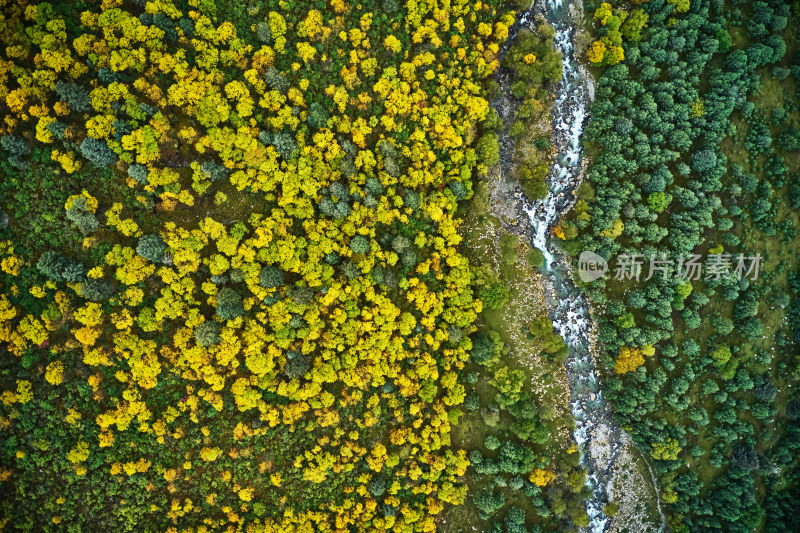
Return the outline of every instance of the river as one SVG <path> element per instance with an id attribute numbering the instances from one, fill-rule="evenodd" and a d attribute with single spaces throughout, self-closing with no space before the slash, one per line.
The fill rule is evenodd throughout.
<path id="1" fill-rule="evenodd" d="M 581 136 L 588 116 L 588 107 L 592 93 L 592 79 L 575 57 L 574 42 L 576 15 L 571 0 L 548 0 L 546 16 L 556 31 L 555 43 L 563 58 L 563 76 L 556 89 L 552 142 L 558 151 L 549 174 L 549 192 L 546 198 L 525 207 L 535 234 L 532 244 L 542 252 L 545 258 L 544 273 L 554 296 L 548 303 L 550 316 L 556 329 L 568 344 L 569 354 L 565 363 L 570 391 L 570 407 L 576 426 L 574 437 L 579 447 L 582 465 L 588 470 L 587 485 L 592 489 L 592 497 L 585 502 L 590 521 L 589 530 L 595 533 L 603 532 L 610 522 L 602 509 L 608 498 L 606 489 L 616 456 L 622 447 L 620 440 L 621 432 L 612 419 L 601 389 L 591 349 L 592 328 L 587 301 L 571 280 L 567 258 L 553 244 L 551 230 L 560 215 L 571 209 L 574 199 L 573 193 L 580 181 L 582 160 Z"/>
<path id="2" fill-rule="evenodd" d="M 513 221 L 507 228 L 530 237 L 531 244 L 543 253 L 545 261 L 542 269 L 548 312 L 555 328 L 569 346 L 565 369 L 570 395 L 570 410 L 575 422 L 574 438 L 579 448 L 581 464 L 587 469 L 587 482 L 592 496 L 585 502 L 590 525 L 584 530 L 593 533 L 601 533 L 613 528 L 611 518 L 604 514 L 603 508 L 612 496 L 618 496 L 621 488 L 630 508 L 638 508 L 649 490 L 645 485 L 652 485 L 660 524 L 640 520 L 629 513 L 618 526 L 641 531 L 665 531 L 667 527 L 658 492 L 657 480 L 647 457 L 636 450 L 631 439 L 614 420 L 603 394 L 595 362 L 596 332 L 586 298 L 573 282 L 569 258 L 559 249 L 551 232 L 559 217 L 571 209 L 575 201 L 574 193 L 583 175 L 582 134 L 589 117 L 589 109 L 593 96 L 593 79 L 576 57 L 574 42 L 576 29 L 583 21 L 581 0 L 537 0 L 543 2 L 543 14 L 555 30 L 555 44 L 562 55 L 562 78 L 555 90 L 551 143 L 557 151 L 548 176 L 548 193 L 545 199 L 529 203 L 513 184 L 507 189 L 505 179 L 495 180 L 492 197 L 497 201 L 492 213 L 500 219 Z M 507 50 L 520 28 L 535 26 L 535 12 L 542 12 L 539 7 L 532 7 L 520 15 L 503 50 Z M 648 471 L 634 487 L 617 475 L 622 471 L 635 470 L 635 454 L 641 457 Z M 494 105 L 503 120 L 512 120 L 514 107 L 508 103 L 508 76 L 500 76 L 505 95 Z M 513 162 L 514 142 L 504 142 L 501 149 L 501 174 L 507 174 Z"/>

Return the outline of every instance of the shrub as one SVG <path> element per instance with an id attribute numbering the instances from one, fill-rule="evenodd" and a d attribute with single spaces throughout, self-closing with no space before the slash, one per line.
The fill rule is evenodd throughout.
<path id="1" fill-rule="evenodd" d="M 517 247 L 519 244 L 519 239 L 513 234 L 507 233 L 509 234 L 503 234 L 500 239 L 500 261 L 502 265 L 507 267 L 516 263 L 518 256 L 517 251 Z"/>
<path id="2" fill-rule="evenodd" d="M 497 135 L 493 133 L 485 133 L 479 140 L 476 147 L 476 152 L 479 160 L 488 167 L 491 167 L 498 163 L 500 159 L 499 146 L 499 139 Z"/>
<path id="3" fill-rule="evenodd" d="M 510 85 L 510 91 L 512 95 L 516 98 L 520 100 L 524 100 L 529 93 L 529 85 L 523 80 L 517 80 Z M 512 126 L 509 130 L 509 134 L 513 136 L 512 132 L 513 128 L 513 123 Z"/>
<path id="4" fill-rule="evenodd" d="M 504 407 L 508 407 L 514 404 L 519 400 L 525 377 L 524 373 L 520 370 L 512 370 L 507 367 L 503 367 L 495 371 L 492 384 L 497 391 L 495 398 L 498 403 Z"/>
<path id="5" fill-rule="evenodd" d="M 533 248 L 527 254 L 526 258 L 530 266 L 536 269 L 541 268 L 544 264 L 544 256 L 542 252 L 538 248 Z"/>
<path id="6" fill-rule="evenodd" d="M 232 289 L 225 287 L 220 290 L 217 296 L 217 302 L 216 311 L 219 317 L 225 320 L 232 320 L 240 316 L 244 313 L 242 298 L 237 292 Z"/>
<path id="7" fill-rule="evenodd" d="M 282 272 L 277 267 L 271 266 L 264 266 L 259 273 L 259 285 L 265 288 L 273 288 L 280 287 L 284 282 L 284 277 Z"/>
<path id="8" fill-rule="evenodd" d="M 545 162 L 534 160 L 527 160 L 516 166 L 515 175 L 526 197 L 531 200 L 544 199 L 549 192 L 547 180 L 546 180 L 549 167 Z"/>
<path id="9" fill-rule="evenodd" d="M 205 321 L 197 326 L 194 331 L 194 336 L 197 344 L 205 347 L 209 347 L 220 342 L 220 326 L 217 322 L 211 321 Z"/>
<path id="10" fill-rule="evenodd" d="M 166 245 L 159 235 L 154 234 L 151 234 L 140 237 L 136 250 L 137 254 L 153 263 L 159 263 L 163 261 L 166 249 Z"/>
<path id="11" fill-rule="evenodd" d="M 544 151 L 548 150 L 551 146 L 551 142 L 550 138 L 546 136 L 542 136 L 535 139 L 533 142 L 534 147 L 539 150 Z M 591 188 L 591 185 L 587 182 L 583 182 L 579 188 L 579 197 L 580 195 L 580 190 L 584 183 Z"/>
<path id="12" fill-rule="evenodd" d="M 521 120 L 515 120 L 509 128 L 508 135 L 514 138 L 520 138 L 524 136 L 527 130 L 526 123 Z"/>
<path id="13" fill-rule="evenodd" d="M 485 308 L 495 310 L 504 307 L 510 298 L 510 290 L 504 281 L 497 281 L 486 287 L 481 288 L 478 292 L 478 296 L 483 301 Z"/>

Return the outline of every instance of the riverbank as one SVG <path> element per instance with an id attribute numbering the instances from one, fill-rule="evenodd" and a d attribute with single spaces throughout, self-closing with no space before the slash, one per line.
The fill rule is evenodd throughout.
<path id="1" fill-rule="evenodd" d="M 514 174 L 521 159 L 532 160 L 550 166 L 553 154 L 549 147 L 534 147 L 535 140 L 552 138 L 553 91 L 526 94 L 523 100 L 510 90 L 516 74 L 506 67 L 495 75 L 498 92 L 491 105 L 498 113 L 499 162 L 474 181 L 474 197 L 459 210 L 463 217 L 459 233 L 463 238 L 463 251 L 473 268 L 490 273 L 507 289 L 507 300 L 498 308 L 484 307 L 479 319 L 477 335 L 496 335 L 505 347 L 498 360 L 484 367 L 470 365 L 465 370 L 468 382 L 467 395 L 477 394 L 481 406 L 476 411 L 468 400 L 466 412 L 452 431 L 452 445 L 470 450 L 470 461 L 474 458 L 473 452 L 480 451 L 483 463 L 497 457 L 495 448 L 486 446 L 487 440 L 496 436 L 501 441 L 516 442 L 535 454 L 534 469 L 525 473 L 522 487 L 506 486 L 499 474 L 490 473 L 474 461 L 466 478 L 469 488 L 466 505 L 445 510 L 440 531 L 486 531 L 493 521 L 515 507 L 525 512 L 525 526 L 551 526 L 557 522 L 563 530 L 588 521 L 582 502 L 584 475 L 579 467 L 578 448 L 573 437 L 574 422 L 570 408 L 570 394 L 565 368 L 546 341 L 556 337 L 548 320 L 546 338 L 530 334 L 536 318 L 547 320 L 546 287 L 531 245 L 533 229 L 525 213 L 525 198 Z M 522 400 L 513 411 L 528 410 L 535 421 L 537 437 L 520 438 L 518 421 L 497 407 L 495 373 L 504 366 L 524 376 L 520 392 Z M 513 124 L 519 121 L 518 108 L 533 100 L 542 107 L 536 107 L 537 118 L 526 122 L 523 135 L 510 136 Z M 505 55 L 519 31 L 526 32 L 525 24 L 545 24 L 545 19 L 534 15 L 535 10 L 519 16 L 501 53 Z M 503 494 L 504 504 L 495 514 L 483 512 L 482 496 Z M 537 33 L 536 42 L 546 39 Z M 512 478 L 510 485 L 521 482 Z"/>
<path id="2" fill-rule="evenodd" d="M 461 231 L 464 252 L 474 267 L 493 273 L 508 290 L 507 300 L 501 307 L 482 311 L 478 333 L 494 332 L 507 349 L 499 363 L 525 375 L 524 391 L 539 414 L 546 413 L 544 423 L 547 429 L 546 456 L 554 461 L 548 470 L 558 474 L 544 489 L 556 516 L 590 531 L 658 531 L 658 517 L 651 504 L 658 501 L 656 487 L 647 481 L 648 465 L 624 431 L 615 424 L 604 398 L 595 366 L 598 351 L 597 336 L 590 306 L 574 283 L 569 259 L 560 249 L 550 233 L 556 222 L 571 209 L 588 162 L 582 155 L 581 135 L 593 94 L 591 77 L 572 49 L 576 28 L 584 27 L 580 6 L 571 4 L 563 8 L 536 2 L 528 12 L 520 14 L 500 55 L 507 53 L 518 35 L 553 35 L 551 43 L 567 58 L 561 70 L 562 81 L 548 88 L 548 93 L 520 98 L 513 71 L 505 67 L 496 74 L 497 92 L 491 104 L 498 114 L 499 162 L 475 182 L 473 199 L 464 207 Z M 495 396 L 491 377 L 493 368 L 479 370 L 471 392 L 480 396 L 480 410 L 465 415 L 453 431 L 453 445 L 470 450 L 482 450 L 488 436 L 508 433 L 511 421 L 492 409 Z M 488 517 L 473 500 L 483 494 L 496 495 L 498 489 L 531 519 L 530 511 L 547 516 L 491 476 L 469 476 L 469 493 L 473 496 L 466 506 L 443 516 L 442 531 L 480 530 L 477 524 Z M 565 363 L 542 350 L 542 341 L 531 334 L 535 319 L 544 315 L 569 348 Z M 528 201 L 520 181 L 521 167 L 533 163 L 544 166 L 546 189 L 541 200 Z M 519 132 L 520 108 L 532 101 L 541 104 Z M 545 268 L 535 268 L 526 259 L 536 247 L 545 259 Z M 567 513 L 562 498 L 564 491 L 576 497 Z M 603 511 L 616 509 L 615 520 Z"/>
<path id="3" fill-rule="evenodd" d="M 554 97 L 551 137 L 555 156 L 549 177 L 548 194 L 545 199 L 529 203 L 510 179 L 509 160 L 505 149 L 501 175 L 490 182 L 493 209 L 510 230 L 526 236 L 545 256 L 543 283 L 546 305 L 556 328 L 571 348 L 564 367 L 566 380 L 569 385 L 571 410 L 576 422 L 574 437 L 580 446 L 581 461 L 588 471 L 587 485 L 593 493 L 586 505 L 591 531 L 620 530 L 632 527 L 638 531 L 657 530 L 662 526 L 653 524 L 652 513 L 640 512 L 653 500 L 660 514 L 657 486 L 642 475 L 639 463 L 645 460 L 633 446 L 632 441 L 614 421 L 604 399 L 595 365 L 598 353 L 597 333 L 590 306 L 574 283 L 568 257 L 554 245 L 551 231 L 558 219 L 571 209 L 575 201 L 574 194 L 589 163 L 582 156 L 581 134 L 588 117 L 588 106 L 593 96 L 592 80 L 575 51 L 575 36 L 585 25 L 580 4 L 554 1 L 547 6 L 548 20 L 556 27 L 556 43 L 564 57 L 563 78 Z M 603 512 L 611 501 L 618 509 L 616 522 Z M 508 105 L 501 99 L 499 112 L 507 113 Z M 531 130 L 543 130 L 541 123 L 532 123 Z"/>

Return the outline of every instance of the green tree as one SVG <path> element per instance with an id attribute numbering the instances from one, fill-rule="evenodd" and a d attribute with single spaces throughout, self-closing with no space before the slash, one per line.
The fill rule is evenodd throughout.
<path id="1" fill-rule="evenodd" d="M 205 321 L 197 326 L 194 331 L 194 336 L 197 343 L 202 346 L 207 347 L 211 346 L 220 342 L 221 339 L 220 334 L 220 326 L 217 322 L 211 321 Z"/>
<path id="2" fill-rule="evenodd" d="M 353 252 L 357 254 L 366 254 L 369 250 L 369 240 L 365 236 L 361 235 L 357 235 L 350 239 L 350 247 Z"/>
<path id="3" fill-rule="evenodd" d="M 479 140 L 476 147 L 476 152 L 478 156 L 478 160 L 488 167 L 491 167 L 498 163 L 500 159 L 499 144 L 499 137 L 494 133 L 485 133 Z"/>
<path id="4" fill-rule="evenodd" d="M 149 234 L 141 237 L 138 242 L 136 250 L 137 254 L 153 263 L 161 263 L 164 259 L 165 254 L 167 247 L 163 240 L 159 235 L 153 234 Z"/>
<path id="5" fill-rule="evenodd" d="M 284 276 L 280 269 L 274 266 L 264 266 L 259 273 L 259 285 L 268 289 L 280 287 L 284 282 Z"/>
<path id="6" fill-rule="evenodd" d="M 240 316 L 244 313 L 243 303 L 241 295 L 232 289 L 224 286 L 219 292 L 217 296 L 217 300 L 216 311 L 219 317 L 225 320 L 232 320 Z"/>

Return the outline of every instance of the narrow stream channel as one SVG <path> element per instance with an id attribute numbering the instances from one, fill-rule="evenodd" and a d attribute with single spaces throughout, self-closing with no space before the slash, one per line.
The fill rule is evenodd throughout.
<path id="1" fill-rule="evenodd" d="M 575 422 L 574 439 L 578 443 L 581 465 L 587 469 L 587 485 L 593 494 L 586 502 L 586 511 L 590 520 L 586 532 L 603 533 L 611 526 L 611 519 L 602 512 L 610 497 L 609 490 L 615 483 L 617 460 L 633 444 L 631 439 L 614 420 L 602 392 L 594 358 L 595 328 L 590 316 L 588 302 L 572 280 L 570 259 L 554 244 L 551 229 L 560 216 L 571 209 L 575 200 L 574 193 L 582 176 L 582 134 L 589 115 L 588 109 L 593 97 L 593 79 L 578 60 L 574 48 L 575 31 L 583 21 L 582 0 L 535 0 L 529 9 L 520 14 L 501 53 L 505 53 L 520 28 L 532 29 L 535 24 L 535 13 L 543 13 L 555 31 L 555 45 L 562 55 L 562 77 L 555 90 L 551 141 L 557 153 L 548 176 L 548 194 L 545 199 L 531 203 L 517 192 L 507 197 L 499 193 L 498 201 L 520 203 L 510 211 L 529 220 L 531 244 L 542 252 L 545 260 L 542 271 L 548 311 L 554 326 L 569 347 L 565 367 L 570 394 L 570 409 Z M 642 458 L 648 469 L 660 521 L 658 532 L 668 530 L 658 493 L 657 478 L 643 453 Z M 501 151 L 501 159 L 512 165 L 514 143 L 504 142 Z M 628 487 L 634 500 L 639 501 L 649 491 L 647 486 Z M 495 103 L 501 118 L 510 119 L 509 106 Z M 508 99 L 508 77 L 501 77 L 500 82 Z"/>
<path id="2" fill-rule="evenodd" d="M 575 56 L 573 41 L 577 21 L 571 11 L 573 0 L 548 0 L 546 16 L 556 31 L 555 43 L 563 57 L 563 76 L 557 87 L 553 123 L 553 143 L 557 150 L 557 155 L 549 175 L 549 193 L 545 199 L 534 203 L 526 208 L 534 232 L 533 245 L 541 251 L 545 258 L 545 271 L 555 297 L 548 303 L 551 318 L 556 329 L 568 344 L 569 354 L 565 363 L 570 391 L 570 408 L 576 424 L 574 435 L 581 454 L 581 462 L 588 470 L 587 484 L 592 490 L 593 495 L 585 504 L 590 520 L 589 530 L 595 533 L 604 532 L 610 520 L 601 511 L 607 501 L 606 488 L 615 457 L 621 447 L 619 440 L 621 431 L 613 421 L 603 396 L 590 347 L 591 324 L 587 302 L 570 278 L 567 260 L 551 243 L 551 229 L 558 217 L 570 209 L 574 201 L 573 192 L 577 186 L 581 170 L 581 137 L 588 113 L 592 80 Z"/>

